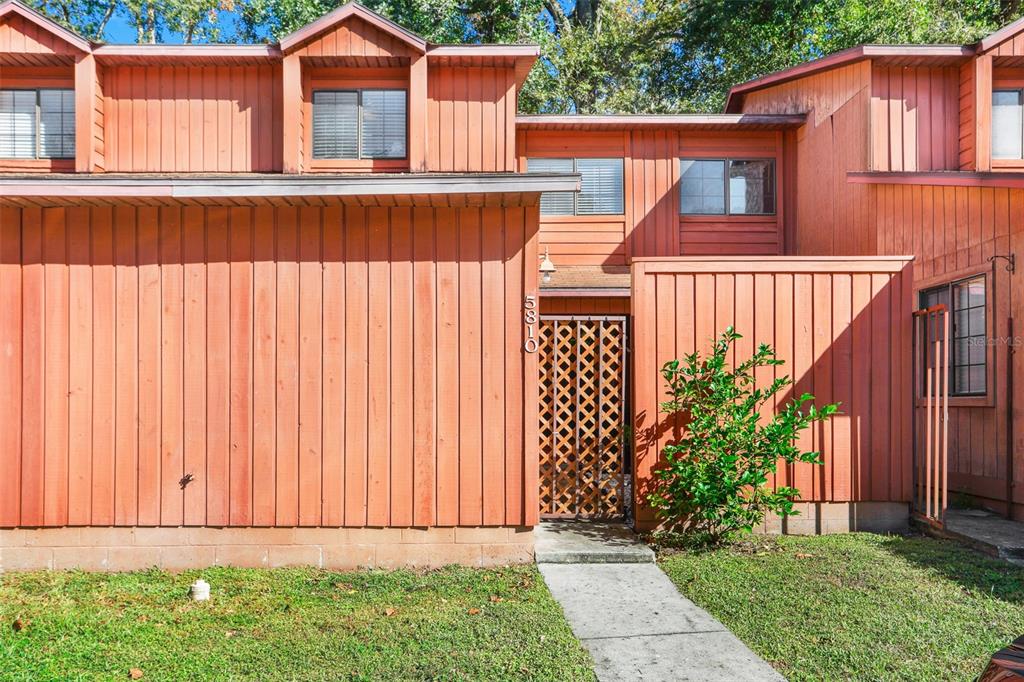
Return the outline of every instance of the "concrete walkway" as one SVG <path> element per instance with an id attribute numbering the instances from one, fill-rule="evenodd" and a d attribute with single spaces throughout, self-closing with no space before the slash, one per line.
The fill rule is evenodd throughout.
<path id="1" fill-rule="evenodd" d="M 980 551 L 1002 559 L 1017 566 L 1024 566 L 1024 524 L 1009 520 L 987 511 L 968 509 L 964 510 L 949 509 L 946 516 L 945 528 L 940 530 L 929 527 L 925 530 L 935 535 L 958 541 Z"/>
<path id="2" fill-rule="evenodd" d="M 653 561 L 653 552 L 643 564 L 636 561 L 641 549 L 650 550 L 620 527 L 614 529 L 608 548 L 603 552 L 589 554 L 591 561 L 578 563 L 548 562 L 543 557 L 564 558 L 572 554 L 582 532 L 591 544 L 599 542 L 600 526 L 585 523 L 582 529 L 558 528 L 564 524 L 544 524 L 539 529 L 546 545 L 545 552 L 537 551 L 538 566 L 551 592 L 560 604 L 574 632 L 591 654 L 599 681 L 635 680 L 654 681 L 778 681 L 784 679 L 714 618 L 680 594 L 674 585 Z M 619 547 L 630 559 L 600 563 Z M 568 546 L 563 553 L 558 550 L 558 538 L 565 538 Z"/>

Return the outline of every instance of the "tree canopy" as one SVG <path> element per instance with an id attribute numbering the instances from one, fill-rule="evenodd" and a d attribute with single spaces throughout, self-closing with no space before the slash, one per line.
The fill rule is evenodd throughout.
<path id="1" fill-rule="evenodd" d="M 440 43 L 483 42 L 540 44 L 542 56 L 523 90 L 519 107 L 526 112 L 563 113 L 665 113 L 721 110 L 729 86 L 861 43 L 968 43 L 1021 16 L 1021 0 L 363 0 L 363 4 L 428 39 Z M 134 29 L 136 42 L 271 42 L 330 11 L 344 0 L 32 0 L 38 9 L 94 40 L 108 35 L 111 18 L 117 15 Z"/>

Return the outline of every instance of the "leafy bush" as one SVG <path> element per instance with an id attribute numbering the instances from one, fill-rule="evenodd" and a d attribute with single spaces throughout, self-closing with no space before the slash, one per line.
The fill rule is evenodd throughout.
<path id="1" fill-rule="evenodd" d="M 776 378 L 769 386 L 758 386 L 755 381 L 755 369 L 784 365 L 769 345 L 762 343 L 751 357 L 731 370 L 726 360 L 736 340 L 742 338 L 731 326 L 718 338 L 710 355 L 703 359 L 698 352 L 666 363 L 660 372 L 668 384 L 671 399 L 661 404 L 661 411 L 682 420 L 684 438 L 663 448 L 664 462 L 655 470 L 653 490 L 647 498 L 669 530 L 688 532 L 697 544 L 719 544 L 740 530 L 749 530 L 762 522 L 769 511 L 784 516 L 796 514 L 792 502 L 800 493 L 794 486 L 768 487 L 768 477 L 776 472 L 778 461 L 822 464 L 818 452 L 802 452 L 796 445 L 796 436 L 815 422 L 824 421 L 838 411 L 838 403 L 815 408 L 812 395 L 806 393 L 779 407 L 772 415 L 761 407 L 774 404 L 774 397 L 793 383 L 788 376 Z"/>

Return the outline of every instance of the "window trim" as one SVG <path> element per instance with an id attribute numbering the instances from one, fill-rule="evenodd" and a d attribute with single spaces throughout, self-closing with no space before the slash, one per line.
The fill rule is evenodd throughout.
<path id="1" fill-rule="evenodd" d="M 989 129 L 990 145 L 989 153 L 992 164 L 996 167 L 1000 166 L 1009 167 L 1018 167 L 1024 164 L 1024 87 L 1000 85 L 993 84 L 992 93 L 989 102 Z M 1022 114 L 1021 121 L 1022 152 L 1020 157 L 996 157 L 995 152 L 995 127 L 993 123 L 995 106 L 993 101 L 997 92 L 1016 92 L 1020 98 Z"/>
<path id="2" fill-rule="evenodd" d="M 76 159 L 77 145 L 77 101 L 74 95 L 74 88 L 64 87 L 2 87 L 0 91 L 35 92 L 34 119 L 34 134 L 35 138 L 34 153 L 32 157 L 0 157 L 0 162 L 6 165 L 14 163 L 26 163 L 72 162 Z M 41 133 L 42 114 L 41 109 L 41 93 L 51 91 L 72 93 L 72 100 L 74 107 L 71 113 L 75 118 L 75 141 L 72 147 L 72 153 L 68 156 L 44 156 L 40 154 L 43 144 L 43 137 Z"/>
<path id="3" fill-rule="evenodd" d="M 388 163 L 403 162 L 407 163 L 409 158 L 410 138 L 409 113 L 409 87 L 315 87 L 310 89 L 309 108 L 309 152 L 311 164 L 315 165 L 320 164 L 324 165 L 342 163 Z M 314 107 L 314 98 L 316 94 L 322 92 L 332 93 L 347 92 L 357 92 L 357 139 L 356 144 L 357 154 L 356 158 L 330 157 L 315 157 L 315 144 L 313 127 Z M 366 91 L 402 92 L 405 96 L 406 103 L 405 112 L 405 153 L 401 156 L 364 156 L 363 151 L 363 93 Z"/>
<path id="4" fill-rule="evenodd" d="M 680 217 L 709 217 L 741 219 L 775 217 L 779 214 L 779 202 L 778 159 L 773 156 L 681 156 L 676 159 L 679 165 L 678 176 L 679 190 L 677 194 L 678 202 L 678 212 Z M 771 163 L 773 170 L 774 199 L 772 212 L 746 213 L 733 213 L 730 209 L 730 186 L 729 177 L 730 164 L 735 161 L 767 161 Z M 724 210 L 720 213 L 684 212 L 682 204 L 682 188 L 683 172 L 681 166 L 684 161 L 719 161 L 725 164 L 723 177 L 724 189 Z"/>
<path id="5" fill-rule="evenodd" d="M 994 280 L 992 266 L 964 268 L 937 276 L 923 279 L 915 283 L 914 300 L 915 308 L 920 308 L 923 294 L 941 288 L 948 288 L 955 284 L 982 276 L 984 280 L 985 293 L 986 335 L 990 340 L 995 334 L 995 319 Z M 947 378 L 948 391 L 948 406 L 953 407 L 995 407 L 996 386 L 994 344 L 988 343 L 986 349 L 985 361 L 986 393 L 958 394 L 953 392 L 952 362 L 953 350 L 952 344 L 948 345 L 949 356 L 946 360 L 950 374 Z M 914 381 L 915 402 L 917 406 L 925 406 L 923 376 Z M 950 305 L 949 320 L 952 328 L 954 310 Z M 914 366 L 918 366 L 918 358 L 913 358 Z"/>
<path id="6" fill-rule="evenodd" d="M 621 176 L 622 180 L 620 191 L 620 211 L 616 213 L 579 213 L 578 202 L 582 190 L 573 193 L 573 212 L 569 214 L 548 214 L 540 213 L 540 221 L 591 222 L 620 222 L 625 219 L 626 209 L 626 200 L 625 157 L 614 155 L 576 156 L 568 156 L 553 154 L 540 154 L 542 155 L 525 156 L 526 164 L 526 172 L 530 172 L 529 163 L 530 159 L 543 159 L 572 160 L 572 173 L 579 173 L 577 162 L 581 159 L 587 159 L 614 160 L 619 161 L 622 172 Z"/>

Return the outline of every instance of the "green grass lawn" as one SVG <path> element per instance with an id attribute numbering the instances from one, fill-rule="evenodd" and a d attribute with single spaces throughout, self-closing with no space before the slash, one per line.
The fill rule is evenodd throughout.
<path id="1" fill-rule="evenodd" d="M 685 595 L 710 611 L 745 642 L 791 680 L 972 680 L 982 671 L 992 653 L 1024 633 L 1024 570 L 973 552 L 954 543 L 927 538 L 852 534 L 817 537 L 760 538 L 729 548 L 703 553 L 681 553 L 661 557 L 662 567 Z"/>
<path id="2" fill-rule="evenodd" d="M 574 637 L 534 566 L 491 570 L 452 568 L 427 573 L 397 572 L 332 573 L 313 569 L 242 570 L 222 568 L 173 574 L 157 571 L 112 575 L 71 572 L 46 572 L 0 575 L 0 679 L 128 679 L 131 668 L 143 672 L 142 680 L 255 679 L 388 679 L 488 679 L 593 680 L 588 655 Z M 188 585 L 201 574 L 212 586 L 212 601 L 199 604 L 188 599 Z"/>

